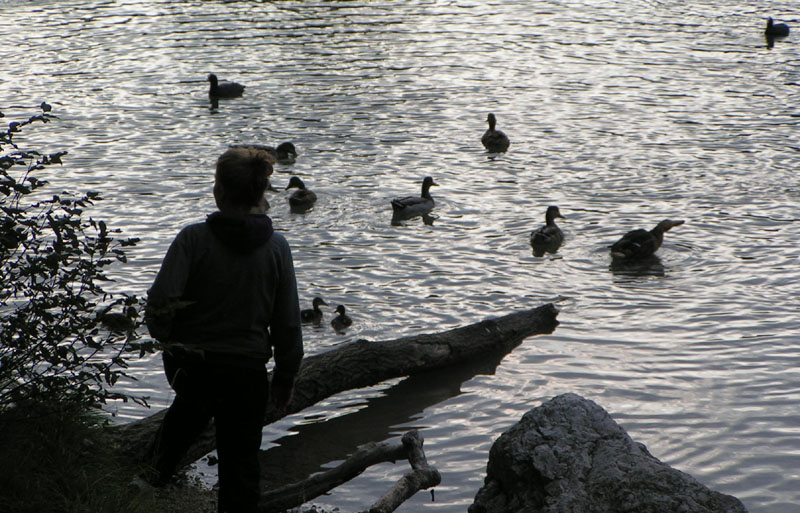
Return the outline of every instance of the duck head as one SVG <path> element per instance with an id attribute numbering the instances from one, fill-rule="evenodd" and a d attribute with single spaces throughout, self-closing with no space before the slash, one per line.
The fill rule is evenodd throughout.
<path id="1" fill-rule="evenodd" d="M 218 79 L 216 75 L 212 73 L 208 75 L 207 80 L 214 86 L 218 85 Z"/>
<path id="2" fill-rule="evenodd" d="M 315 308 L 320 307 L 318 306 L 323 305 L 327 306 L 327 303 L 320 297 L 314 297 L 312 301 L 312 306 Z"/>
<path id="3" fill-rule="evenodd" d="M 338 305 L 335 310 L 336 313 L 340 315 L 345 315 L 345 306 L 343 305 Z"/>
<path id="4" fill-rule="evenodd" d="M 684 224 L 685 220 L 671 220 L 667 219 L 660 221 L 656 227 L 655 227 L 654 231 L 658 231 L 663 233 L 668 231 L 672 228 Z"/>
<path id="5" fill-rule="evenodd" d="M 292 142 L 283 142 L 277 146 L 276 151 L 278 158 L 285 159 L 290 155 L 296 158 L 297 154 L 296 149 Z"/>
<path id="6" fill-rule="evenodd" d="M 496 118 L 494 114 L 493 113 L 489 113 L 487 117 L 487 123 L 488 123 L 491 130 L 494 130 L 496 125 Z"/>
<path id="7" fill-rule="evenodd" d="M 440 184 L 435 183 L 432 177 L 429 176 L 424 178 L 422 184 L 423 190 L 427 190 L 428 189 L 432 186 L 437 186 Z"/>
<path id="8" fill-rule="evenodd" d="M 305 189 L 305 185 L 304 184 L 300 178 L 296 176 L 292 176 L 289 181 L 288 185 L 285 188 L 285 190 L 295 187 L 299 189 Z"/>
<path id="9" fill-rule="evenodd" d="M 548 206 L 546 213 L 546 220 L 548 223 L 557 218 L 563 218 L 565 217 L 561 214 L 558 206 Z"/>

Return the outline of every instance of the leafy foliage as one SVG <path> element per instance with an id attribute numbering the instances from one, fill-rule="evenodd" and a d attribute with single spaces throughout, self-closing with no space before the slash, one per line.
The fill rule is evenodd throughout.
<path id="1" fill-rule="evenodd" d="M 106 292 L 102 286 L 110 280 L 106 272 L 113 263 L 126 261 L 125 248 L 136 244 L 137 238 L 117 239 L 112 236 L 120 230 L 112 230 L 104 222 L 85 217 L 85 210 L 102 199 L 98 192 L 46 194 L 47 181 L 36 176 L 50 166 L 61 163 L 66 151 L 48 154 L 20 148 L 13 138 L 35 123 L 45 124 L 57 119 L 48 104 L 41 103 L 41 113 L 21 122 L 11 122 L 5 133 L 0 132 L 0 413 L 14 405 L 29 399 L 50 401 L 64 399 L 94 405 L 112 399 L 134 400 L 144 404 L 145 399 L 109 390 L 125 373 L 132 351 L 140 356 L 155 349 L 154 342 L 137 342 L 135 332 L 140 323 L 141 300 L 135 296 L 122 294 L 116 296 Z M 117 308 L 123 313 L 112 313 Z"/>

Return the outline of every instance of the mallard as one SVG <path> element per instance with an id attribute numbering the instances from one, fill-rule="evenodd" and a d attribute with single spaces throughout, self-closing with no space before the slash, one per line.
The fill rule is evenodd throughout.
<path id="1" fill-rule="evenodd" d="M 291 195 L 288 200 L 291 207 L 296 208 L 309 208 L 316 202 L 317 198 L 316 194 L 312 191 L 306 188 L 304 183 L 298 176 L 292 176 L 285 190 L 292 188 L 295 188 L 299 189 Z"/>
<path id="2" fill-rule="evenodd" d="M 233 82 L 227 82 L 219 83 L 216 75 L 212 73 L 208 75 L 208 81 L 210 82 L 209 97 L 212 100 L 223 98 L 234 98 L 242 96 L 245 86 L 241 84 Z"/>
<path id="3" fill-rule="evenodd" d="M 765 30 L 765 37 L 769 39 L 779 38 L 788 36 L 790 31 L 789 26 L 783 23 L 774 24 L 772 17 L 768 17 L 767 24 Z"/>
<path id="4" fill-rule="evenodd" d="M 109 306 L 100 311 L 96 315 L 98 321 L 113 333 L 127 333 L 131 334 L 136 324 L 136 318 L 140 315 L 134 306 L 129 306 L 124 309 L 124 313 L 110 312 L 111 306 Z"/>
<path id="5" fill-rule="evenodd" d="M 496 123 L 496 118 L 493 113 L 489 113 L 487 117 L 487 122 L 490 126 L 483 135 L 481 141 L 486 150 L 493 153 L 505 152 L 509 148 L 510 142 L 507 136 L 501 131 L 495 129 Z"/>
<path id="6" fill-rule="evenodd" d="M 328 305 L 321 297 L 314 297 L 312 301 L 312 309 L 305 309 L 300 312 L 301 321 L 307 323 L 319 323 L 323 317 L 323 313 L 319 307 L 322 305 Z"/>
<path id="7" fill-rule="evenodd" d="M 634 230 L 627 233 L 620 239 L 610 247 L 612 257 L 616 258 L 632 260 L 645 258 L 651 256 L 659 249 L 663 242 L 664 233 L 676 226 L 683 224 L 683 220 L 676 221 L 667 219 L 660 222 L 652 230 L 648 231 L 641 229 Z"/>
<path id="8" fill-rule="evenodd" d="M 534 250 L 539 250 L 538 252 L 543 254 L 545 251 L 553 253 L 558 249 L 563 242 L 564 237 L 562 232 L 555 222 L 555 218 L 564 218 L 557 206 L 549 206 L 546 211 L 545 219 L 547 223 L 530 233 L 530 243 Z"/>
<path id="9" fill-rule="evenodd" d="M 391 201 L 391 205 L 393 210 L 393 220 L 407 219 L 428 214 L 434 208 L 434 201 L 429 191 L 431 186 L 438 186 L 431 177 L 425 177 L 422 183 L 421 196 L 411 196 L 396 198 Z"/>
<path id="10" fill-rule="evenodd" d="M 293 143 L 288 141 L 279 144 L 275 150 L 275 155 L 276 161 L 280 164 L 293 164 L 296 160 L 297 156 L 297 152 L 295 147 Z"/>
<path id="11" fill-rule="evenodd" d="M 334 330 L 338 332 L 342 331 L 348 327 L 352 325 L 352 321 L 350 317 L 346 314 L 346 310 L 344 305 L 338 305 L 335 311 L 338 314 L 337 317 L 333 318 L 330 323 Z"/>

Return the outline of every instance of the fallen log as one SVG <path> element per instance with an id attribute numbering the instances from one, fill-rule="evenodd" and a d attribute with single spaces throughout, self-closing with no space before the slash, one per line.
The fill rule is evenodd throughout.
<path id="1" fill-rule="evenodd" d="M 423 440 L 418 431 L 413 430 L 406 433 L 402 438 L 401 444 L 370 443 L 363 446 L 340 465 L 327 471 L 316 474 L 301 482 L 266 491 L 262 493 L 258 508 L 258 513 L 277 513 L 303 504 L 329 491 L 361 474 L 365 469 L 373 465 L 386 462 L 395 462 L 400 459 L 407 458 L 413 470 L 406 474 L 381 498 L 370 508 L 369 513 L 390 513 L 406 500 L 419 491 L 438 485 L 442 481 L 437 469 L 428 465 L 422 448 Z"/>
<path id="2" fill-rule="evenodd" d="M 507 353 L 531 335 L 551 333 L 559 323 L 556 319 L 558 311 L 551 303 L 539 307 L 510 314 L 442 332 L 405 337 L 388 341 L 375 342 L 361 340 L 304 359 L 296 381 L 294 397 L 284 415 L 270 405 L 265 420 L 265 425 L 274 422 L 287 414 L 298 412 L 339 392 L 372 386 L 390 379 L 445 367 L 500 352 Z M 122 452 L 134 461 L 144 462 L 151 442 L 166 410 L 146 418 L 114 428 L 115 441 Z M 183 463 L 188 465 L 215 448 L 214 429 L 210 425 L 193 445 Z"/>

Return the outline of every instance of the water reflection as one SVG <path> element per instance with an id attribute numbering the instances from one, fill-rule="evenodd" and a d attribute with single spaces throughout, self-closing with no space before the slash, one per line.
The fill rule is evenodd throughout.
<path id="1" fill-rule="evenodd" d="M 615 276 L 623 278 L 632 277 L 648 277 L 650 276 L 661 277 L 665 276 L 665 268 L 658 255 L 653 255 L 644 259 L 632 260 L 628 260 L 616 258 L 612 258 L 609 269 Z"/>
<path id="2" fill-rule="evenodd" d="M 544 241 L 534 240 L 532 237 L 530 241 L 533 256 L 537 257 L 541 257 L 545 255 L 545 253 L 553 254 L 557 253 L 562 243 L 562 239 Z"/>
<path id="3" fill-rule="evenodd" d="M 324 421 L 291 427 L 293 434 L 274 441 L 278 445 L 262 452 L 260 457 L 264 486 L 269 489 L 299 481 L 322 469 L 325 465 L 345 459 L 363 444 L 390 439 L 400 431 L 392 426 L 403 425 L 403 430 L 425 428 L 424 422 L 419 422 L 420 414 L 427 408 L 460 394 L 462 384 L 479 374 L 489 375 L 494 373 L 498 365 L 506 353 L 489 354 L 480 360 L 469 362 L 439 370 L 426 372 L 410 376 L 384 391 L 381 396 L 368 399 L 363 407 L 354 412 Z"/>

